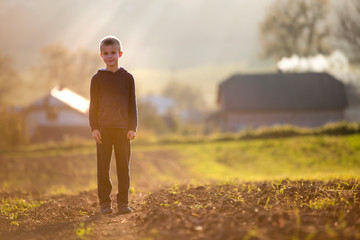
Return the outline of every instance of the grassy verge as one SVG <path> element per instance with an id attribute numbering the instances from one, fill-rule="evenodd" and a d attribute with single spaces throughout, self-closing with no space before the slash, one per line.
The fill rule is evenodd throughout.
<path id="1" fill-rule="evenodd" d="M 186 182 L 199 183 L 215 181 L 220 182 L 243 180 L 304 179 L 359 178 L 360 174 L 360 134 L 352 134 L 350 135 L 309 135 L 287 138 L 251 139 L 216 141 L 164 144 L 133 144 L 131 168 L 132 174 L 132 185 L 137 189 L 153 188 L 166 184 L 181 184 Z M 66 145 L 54 146 L 50 149 L 48 147 L 23 150 L 6 155 L 0 156 L 0 191 L 44 191 L 50 195 L 67 194 L 96 188 L 96 158 L 94 145 L 90 142 L 89 145 L 70 146 Z M 115 168 L 113 163 L 112 169 L 113 183 L 116 185 Z"/>
<path id="2" fill-rule="evenodd" d="M 352 178 L 360 176 L 360 135 L 348 135 L 346 136 L 307 136 L 292 138 L 270 139 L 261 139 L 237 141 L 218 142 L 190 145 L 180 145 L 176 147 L 183 155 L 183 160 L 190 172 L 201 179 L 228 180 L 236 178 L 248 180 L 258 180 L 287 178 L 296 179 L 319 179 L 342 178 Z"/>
<path id="3" fill-rule="evenodd" d="M 153 133 L 139 131 L 136 141 L 131 142 L 135 146 L 151 146 L 162 145 L 185 144 L 216 142 L 244 140 L 263 139 L 269 139 L 286 138 L 310 136 L 343 136 L 356 134 L 360 134 L 360 123 L 337 122 L 335 123 L 329 123 L 323 126 L 315 128 L 308 128 L 289 125 L 280 125 L 269 127 L 264 127 L 256 129 L 249 128 L 236 133 L 215 133 L 208 135 L 189 135 L 183 136 L 176 134 L 172 134 L 159 136 Z M 95 152 L 95 142 L 91 139 L 85 139 L 71 138 L 62 142 L 51 142 L 27 145 L 23 145 L 15 147 L 0 147 L 0 156 L 36 156 L 51 155 L 53 156 L 79 154 L 89 154 Z"/>

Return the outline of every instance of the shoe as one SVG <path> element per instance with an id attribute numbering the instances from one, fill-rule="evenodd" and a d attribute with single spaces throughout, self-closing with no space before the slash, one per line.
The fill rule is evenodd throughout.
<path id="1" fill-rule="evenodd" d="M 113 213 L 113 210 L 111 206 L 104 206 L 106 207 L 101 207 L 101 214 L 108 214 Z"/>
<path id="2" fill-rule="evenodd" d="M 118 208 L 118 214 L 127 214 L 132 212 L 132 209 L 126 204 L 122 204 L 124 205 L 120 205 Z"/>

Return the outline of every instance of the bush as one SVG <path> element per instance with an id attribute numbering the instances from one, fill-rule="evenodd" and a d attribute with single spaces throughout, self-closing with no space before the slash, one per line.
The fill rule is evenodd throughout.
<path id="1" fill-rule="evenodd" d="M 319 128 L 315 131 L 317 133 L 315 134 L 326 135 L 345 135 L 357 133 L 359 132 L 359 123 L 350 123 L 343 121 L 341 122 L 333 123 L 329 123 Z"/>
<path id="2" fill-rule="evenodd" d="M 0 110 L 0 127 L 1 125 L 0 132 L 0 148 L 14 147 L 23 144 L 27 142 L 27 140 L 25 136 L 25 130 L 24 119 L 22 115 L 22 114 L 12 111 L 14 110 L 4 108 Z"/>
<path id="3" fill-rule="evenodd" d="M 243 139 L 247 139 L 262 138 L 260 139 L 269 138 L 277 138 L 292 137 L 300 135 L 306 135 L 310 133 L 312 131 L 308 128 L 301 128 L 296 126 L 290 125 L 274 125 L 276 126 L 268 127 L 262 127 L 258 129 L 250 131 L 248 130 L 241 135 L 242 140 Z"/>
<path id="4" fill-rule="evenodd" d="M 339 122 L 329 123 L 323 126 L 316 128 L 299 127 L 291 125 L 278 125 L 270 127 L 262 127 L 254 130 L 254 129 L 249 128 L 236 133 L 220 133 L 214 134 L 209 138 L 214 141 L 225 141 L 241 139 L 255 139 L 278 138 L 282 138 L 299 136 L 314 135 L 346 135 L 360 133 L 360 123 L 352 123 L 343 121 Z"/>

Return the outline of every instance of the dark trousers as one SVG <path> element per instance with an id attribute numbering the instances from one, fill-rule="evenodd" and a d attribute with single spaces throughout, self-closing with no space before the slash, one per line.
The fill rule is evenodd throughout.
<path id="1" fill-rule="evenodd" d="M 101 206 L 111 205 L 110 195 L 112 188 L 110 176 L 110 165 L 112 152 L 114 148 L 116 162 L 116 166 L 118 182 L 118 189 L 117 200 L 118 204 L 128 203 L 128 199 L 130 182 L 130 174 L 129 169 L 131 149 L 130 141 L 127 137 L 127 129 L 117 128 L 104 128 L 100 130 L 102 144 L 97 144 L 97 169 L 98 191 L 98 195 Z"/>

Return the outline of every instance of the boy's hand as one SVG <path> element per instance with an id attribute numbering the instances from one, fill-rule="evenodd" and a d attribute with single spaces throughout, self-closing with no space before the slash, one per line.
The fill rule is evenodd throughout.
<path id="1" fill-rule="evenodd" d="M 131 130 L 129 130 L 127 134 L 127 138 L 130 140 L 133 140 L 135 138 L 136 134 L 137 133 Z"/>
<path id="2" fill-rule="evenodd" d="M 96 129 L 92 131 L 92 135 L 95 140 L 98 144 L 102 144 L 101 139 L 101 135 L 99 130 L 97 129 Z"/>

